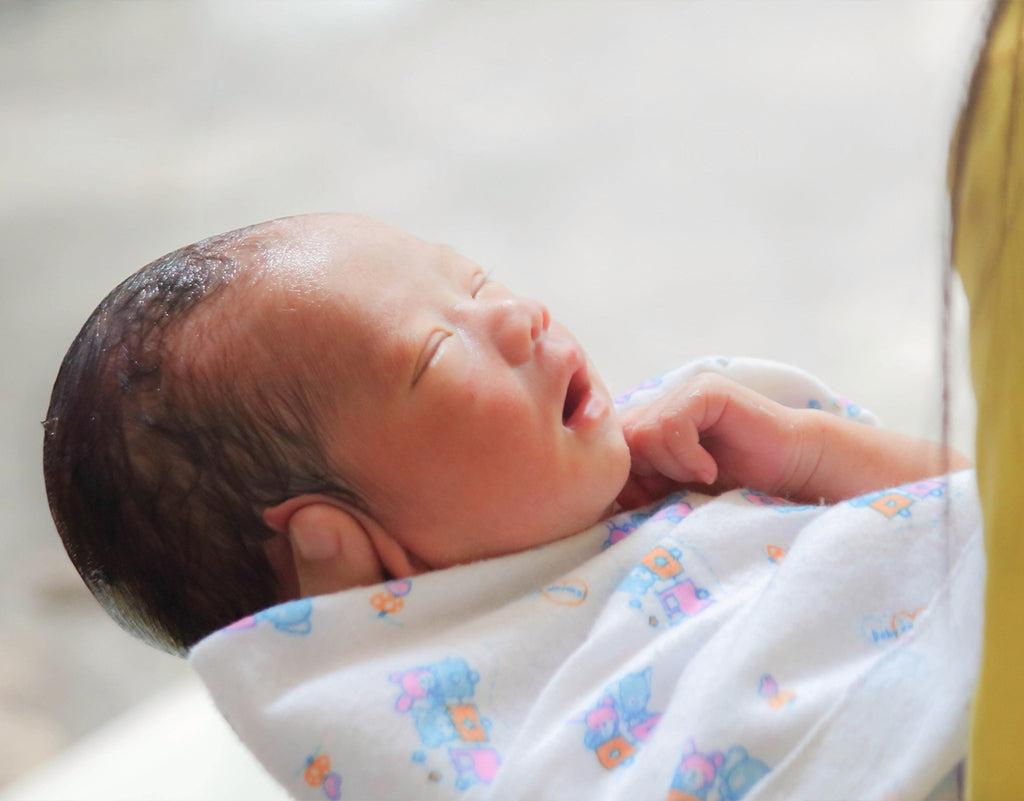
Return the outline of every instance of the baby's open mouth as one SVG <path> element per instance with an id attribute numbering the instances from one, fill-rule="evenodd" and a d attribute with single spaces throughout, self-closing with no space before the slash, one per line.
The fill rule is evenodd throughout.
<path id="1" fill-rule="evenodd" d="M 573 428 L 573 419 L 585 406 L 584 402 L 590 390 L 590 383 L 586 366 L 582 366 L 573 373 L 570 379 L 563 407 L 562 416 L 563 425 Z"/>

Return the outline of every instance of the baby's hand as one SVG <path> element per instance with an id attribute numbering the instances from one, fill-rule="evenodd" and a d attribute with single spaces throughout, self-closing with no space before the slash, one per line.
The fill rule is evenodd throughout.
<path id="1" fill-rule="evenodd" d="M 820 414 L 786 407 L 716 373 L 703 373 L 649 404 L 622 413 L 621 420 L 632 461 L 630 478 L 618 499 L 623 507 L 630 508 L 661 498 L 670 491 L 684 487 L 715 493 L 742 486 L 770 494 L 802 499 L 802 491 L 820 456 L 822 437 L 814 422 Z"/>

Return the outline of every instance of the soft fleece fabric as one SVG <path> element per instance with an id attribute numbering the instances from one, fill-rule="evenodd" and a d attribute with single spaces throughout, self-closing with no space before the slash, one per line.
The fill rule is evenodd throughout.
<path id="1" fill-rule="evenodd" d="M 880 492 L 833 506 L 797 506 L 744 489 L 713 497 L 682 492 L 651 508 L 617 515 L 575 536 L 531 551 L 389 583 L 276 606 L 214 634 L 195 646 L 190 659 L 234 730 L 277 780 L 298 798 L 356 799 L 686 799 L 923 799 L 965 755 L 969 700 L 978 661 L 984 562 L 974 475 L 969 471 Z M 765 361 L 711 359 L 687 365 L 620 398 L 623 407 L 643 402 L 703 370 L 717 370 L 782 402 L 867 420 L 872 418 L 804 373 Z"/>

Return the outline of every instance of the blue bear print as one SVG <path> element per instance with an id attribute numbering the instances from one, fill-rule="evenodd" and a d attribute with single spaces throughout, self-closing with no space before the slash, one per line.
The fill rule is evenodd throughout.
<path id="1" fill-rule="evenodd" d="M 608 687 L 596 705 L 584 715 L 583 722 L 586 728 L 582 742 L 587 749 L 594 751 L 600 765 L 609 771 L 632 762 L 633 757 L 640 745 L 648 739 L 661 718 L 660 713 L 651 712 L 648 708 L 651 692 L 651 680 L 652 668 L 648 667 L 642 671 L 629 674 L 615 684 Z"/>
<path id="2" fill-rule="evenodd" d="M 647 705 L 650 699 L 650 677 L 652 669 L 649 667 L 641 673 L 634 673 L 628 675 L 620 681 L 617 689 L 619 705 L 622 715 L 623 723 L 628 729 L 651 718 L 647 709 Z"/>
<path id="3" fill-rule="evenodd" d="M 444 706 L 419 706 L 412 709 L 412 716 L 423 746 L 427 748 L 436 748 L 457 738 L 455 727 Z"/>
<path id="4" fill-rule="evenodd" d="M 236 630 L 252 628 L 263 622 L 271 624 L 276 630 L 290 634 L 305 635 L 309 634 L 312 629 L 312 618 L 313 604 L 311 598 L 302 598 L 272 607 L 241 619 L 227 626 L 226 630 Z"/>
<path id="5" fill-rule="evenodd" d="M 489 745 L 491 721 L 481 715 L 475 700 L 475 691 L 481 677 L 462 657 L 449 657 L 437 662 L 392 673 L 388 679 L 401 689 L 394 705 L 396 712 L 410 716 L 422 747 L 429 750 L 446 748 L 449 762 L 455 772 L 453 782 L 459 791 L 478 784 L 491 784 L 501 763 L 499 752 Z M 423 751 L 413 753 L 414 761 L 425 763 L 429 759 Z"/>
<path id="6" fill-rule="evenodd" d="M 436 680 L 435 691 L 442 700 L 461 700 L 471 698 L 474 694 L 476 685 L 479 680 L 479 674 L 471 669 L 463 658 L 448 658 L 436 664 L 431 668 Z"/>
<path id="7" fill-rule="evenodd" d="M 724 754 L 720 752 L 699 753 L 691 739 L 676 770 L 666 801 L 706 801 L 711 798 L 723 801 L 739 801 L 762 778 L 771 771 L 764 762 L 750 756 L 744 747 L 734 745 Z"/>
<path id="8" fill-rule="evenodd" d="M 307 634 L 311 631 L 312 599 L 308 598 L 302 598 L 272 607 L 257 613 L 255 617 L 257 621 L 267 621 L 280 631 L 297 634 Z"/>

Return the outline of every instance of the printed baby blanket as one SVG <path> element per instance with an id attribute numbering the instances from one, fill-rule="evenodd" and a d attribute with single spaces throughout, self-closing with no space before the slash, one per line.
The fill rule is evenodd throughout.
<path id="1" fill-rule="evenodd" d="M 800 506 L 744 489 L 720 497 L 678 492 L 655 507 L 619 514 L 573 537 L 527 552 L 367 588 L 283 604 L 236 623 L 198 643 L 190 658 L 226 719 L 273 776 L 298 799 L 376 799 L 590 799 L 671 801 L 757 799 L 922 799 L 964 757 L 967 739 L 967 712 L 979 654 L 984 557 L 972 470 L 872 494 L 830 507 Z M 687 365 L 619 399 L 624 406 L 640 403 L 702 370 L 715 369 L 789 405 L 817 407 L 852 418 L 871 418 L 804 373 L 765 361 L 713 359 Z"/>

